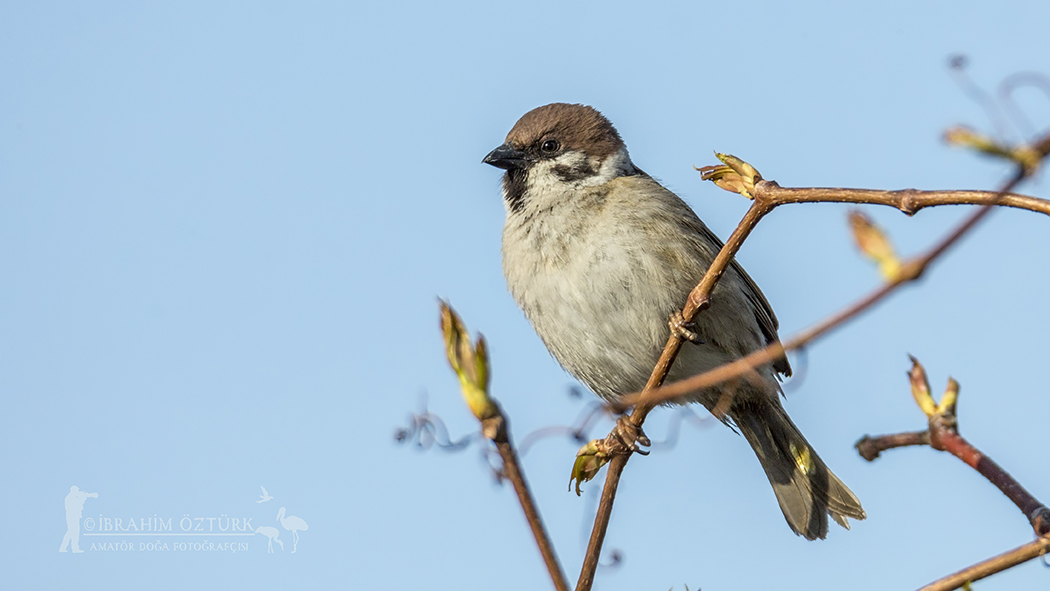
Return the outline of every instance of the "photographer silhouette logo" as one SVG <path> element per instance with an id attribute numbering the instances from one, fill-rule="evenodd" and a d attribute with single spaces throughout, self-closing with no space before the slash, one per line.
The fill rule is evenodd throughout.
<path id="1" fill-rule="evenodd" d="M 63 539 L 59 552 L 67 552 L 67 547 L 72 546 L 72 553 L 83 553 L 79 546 L 80 522 L 85 501 L 89 498 L 98 498 L 98 493 L 89 493 L 82 491 L 75 485 L 71 486 L 69 494 L 65 498 L 65 506 L 67 527 L 67 531 Z"/>

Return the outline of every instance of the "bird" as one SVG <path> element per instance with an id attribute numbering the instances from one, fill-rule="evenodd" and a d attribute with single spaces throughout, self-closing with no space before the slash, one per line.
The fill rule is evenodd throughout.
<path id="1" fill-rule="evenodd" d="M 551 103 L 529 111 L 512 127 L 503 144 L 488 153 L 482 162 L 504 170 L 501 187 L 506 216 L 502 236 L 502 266 L 509 291 L 551 354 L 566 370 L 604 400 L 613 401 L 643 388 L 672 330 L 686 339 L 667 381 L 684 379 L 740 358 L 778 340 L 778 319 L 757 285 L 737 262 L 732 262 L 710 296 L 710 307 L 689 324 L 682 322 L 680 309 L 723 245 L 684 201 L 634 164 L 618 131 L 600 111 L 582 104 Z M 786 356 L 758 368 L 750 378 L 702 390 L 674 403 L 698 402 L 713 411 L 725 394 L 729 403 L 724 413 L 714 413 L 749 442 L 769 480 L 790 529 L 809 540 L 826 538 L 829 516 L 848 530 L 849 520 L 867 517 L 857 497 L 830 471 L 785 412 L 781 400 L 780 379 L 792 373 Z"/>
<path id="2" fill-rule="evenodd" d="M 278 539 L 279 531 L 277 528 L 270 526 L 261 526 L 255 529 L 255 533 L 260 533 L 269 538 L 268 543 L 268 553 L 273 553 L 272 544 L 275 540 L 279 545 L 283 551 L 283 542 Z"/>
<path id="3" fill-rule="evenodd" d="M 293 536 L 293 549 L 292 553 L 296 553 L 296 548 L 299 537 L 298 531 L 305 531 L 309 528 L 304 520 L 296 516 L 290 516 L 285 519 L 286 507 L 281 507 L 277 515 L 277 519 L 285 529 L 291 531 Z"/>
<path id="4" fill-rule="evenodd" d="M 257 500 L 256 503 L 263 503 L 273 499 L 274 497 L 270 496 L 264 487 L 260 486 L 262 491 L 262 495 L 260 495 L 260 500 Z"/>

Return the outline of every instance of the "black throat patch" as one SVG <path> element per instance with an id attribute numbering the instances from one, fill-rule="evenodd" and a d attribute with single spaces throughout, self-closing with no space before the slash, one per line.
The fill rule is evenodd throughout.
<path id="1" fill-rule="evenodd" d="M 527 178 L 527 169 L 519 168 L 508 169 L 504 175 L 503 180 L 503 192 L 509 208 L 513 212 L 518 212 L 522 209 L 525 195 Z"/>

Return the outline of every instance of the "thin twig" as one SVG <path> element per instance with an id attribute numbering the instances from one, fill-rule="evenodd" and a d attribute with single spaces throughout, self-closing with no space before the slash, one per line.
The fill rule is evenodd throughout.
<path id="1" fill-rule="evenodd" d="M 521 468 L 518 455 L 510 439 L 508 422 L 500 406 L 490 395 L 490 370 L 487 345 L 483 337 L 479 335 L 476 340 L 472 340 L 466 326 L 448 303 L 442 299 L 439 303 L 440 313 L 440 323 L 449 364 L 459 379 L 463 397 L 474 416 L 481 422 L 481 434 L 495 444 L 503 462 L 502 473 L 512 484 L 553 583 L 557 591 L 568 591 L 569 587 Z"/>
<path id="2" fill-rule="evenodd" d="M 873 436 L 864 435 L 855 445 L 859 455 L 869 462 L 873 461 L 884 451 L 901 447 L 923 445 L 929 445 L 929 435 L 928 431 L 907 432 L 889 435 Z"/>
<path id="3" fill-rule="evenodd" d="M 534 444 L 545 438 L 566 435 L 579 445 L 588 441 L 587 435 L 593 424 L 599 418 L 605 415 L 609 412 L 603 403 L 595 401 L 588 404 L 571 426 L 552 426 L 540 428 L 530 432 L 521 438 L 517 446 L 518 453 L 522 456 L 526 455 Z"/>
<path id="4" fill-rule="evenodd" d="M 977 449 L 958 433 L 955 423 L 954 413 L 949 417 L 931 420 L 929 433 L 930 445 L 936 450 L 949 452 L 977 471 L 998 488 L 1012 501 L 1029 521 L 1038 536 L 1050 535 L 1050 511 L 997 463 Z"/>
<path id="5" fill-rule="evenodd" d="M 497 415 L 482 421 L 482 430 L 495 444 L 503 461 L 504 475 L 512 483 L 554 585 L 558 591 L 568 591 L 570 587 L 555 553 L 553 547 L 526 480 L 520 466 L 517 454 L 509 437 L 509 429 L 501 409 Z"/>
<path id="6" fill-rule="evenodd" d="M 764 195 L 777 204 L 826 202 L 883 205 L 895 208 L 910 216 L 925 208 L 949 205 L 995 205 L 1020 209 L 1050 215 L 1050 200 L 1013 193 L 997 193 L 993 191 L 923 191 L 912 189 L 889 191 L 841 188 L 782 188 L 773 181 L 764 181 L 756 184 L 756 193 Z"/>
<path id="7" fill-rule="evenodd" d="M 951 591 L 973 582 L 1013 567 L 1040 556 L 1050 553 L 1050 538 L 1039 538 L 1029 543 L 1007 552 L 973 565 L 922 587 L 919 591 Z"/>
<path id="8" fill-rule="evenodd" d="M 953 379 L 949 379 L 948 386 L 940 401 L 936 403 L 931 395 L 926 371 L 918 360 L 912 357 L 912 367 L 908 374 L 913 396 L 927 418 L 928 428 L 924 431 L 862 438 L 856 446 L 860 454 L 869 461 L 873 461 L 882 450 L 909 445 L 928 445 L 934 449 L 950 453 L 974 469 L 1002 491 L 1024 514 L 1043 543 L 1050 543 L 1050 509 L 1044 506 L 999 465 L 978 450 L 959 434 L 956 408 L 959 394 L 959 384 Z M 1028 545 L 959 572 L 923 588 L 944 590 L 951 589 L 1009 568 L 1046 552 L 1047 548 L 1033 554 L 1038 549 Z"/>
<path id="9" fill-rule="evenodd" d="M 1008 499 L 1016 505 L 1029 522 L 1037 536 L 1050 536 L 1050 510 L 1031 494 L 1003 468 L 960 435 L 956 411 L 959 389 L 958 383 L 952 379 L 940 403 L 935 403 L 930 393 L 925 370 L 913 356 L 909 376 L 916 401 L 927 416 L 928 429 L 920 432 L 910 432 L 873 437 L 865 436 L 855 445 L 860 455 L 869 461 L 873 461 L 882 450 L 913 445 L 927 445 L 936 450 L 950 453 L 978 472 L 1003 492 Z"/>
<path id="10" fill-rule="evenodd" d="M 575 591 L 589 591 L 593 583 L 594 577 L 600 558 L 600 554 L 605 538 L 620 477 L 630 455 L 625 452 L 614 456 L 608 465 L 606 478 L 588 545 L 577 586 Z"/>

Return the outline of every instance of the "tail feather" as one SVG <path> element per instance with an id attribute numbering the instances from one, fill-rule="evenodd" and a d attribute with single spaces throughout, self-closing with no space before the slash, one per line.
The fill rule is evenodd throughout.
<path id="1" fill-rule="evenodd" d="M 786 520 L 794 532 L 810 540 L 826 538 L 829 515 L 844 528 L 849 529 L 847 517 L 861 520 L 867 517 L 858 499 L 827 467 L 777 402 L 750 399 L 739 402 L 729 412 L 730 417 L 753 448 L 773 488 Z"/>

